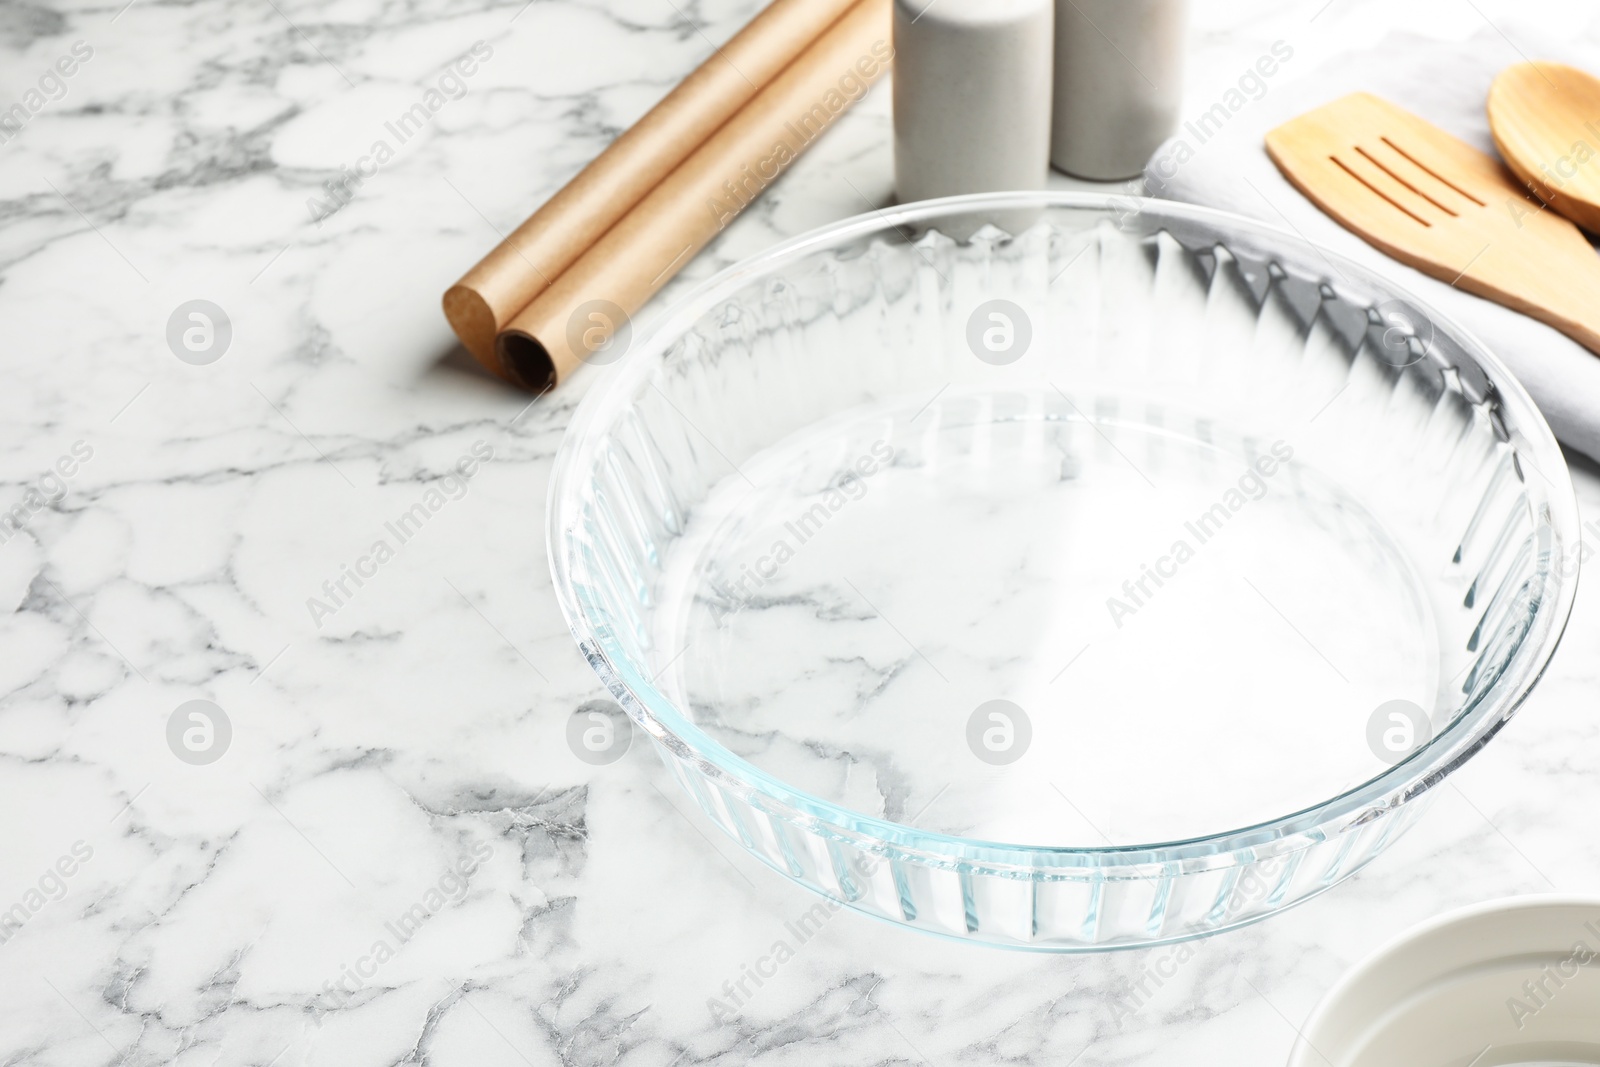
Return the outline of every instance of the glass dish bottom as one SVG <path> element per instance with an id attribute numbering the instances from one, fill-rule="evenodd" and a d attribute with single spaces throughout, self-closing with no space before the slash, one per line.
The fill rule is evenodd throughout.
<path id="1" fill-rule="evenodd" d="M 1200 415 L 1123 394 L 1059 388 L 1042 381 L 1035 387 L 959 388 L 846 410 L 756 453 L 710 490 L 667 553 L 652 617 L 655 681 L 708 735 L 762 771 L 827 802 L 934 833 L 1022 845 L 1081 847 L 1154 845 L 1249 827 L 1305 810 L 1367 781 L 1389 766 L 1367 727 L 1380 706 L 1399 699 L 1432 712 L 1441 681 L 1440 632 L 1407 552 L 1350 493 L 1298 456 L 1292 441 L 1250 438 Z"/>

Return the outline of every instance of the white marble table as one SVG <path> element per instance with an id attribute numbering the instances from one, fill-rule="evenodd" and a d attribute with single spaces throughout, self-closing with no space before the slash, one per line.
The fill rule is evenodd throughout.
<path id="1" fill-rule="evenodd" d="M 0 396 L 0 501 L 22 528 L 0 542 L 0 911 L 14 919 L 0 947 L 0 1064 L 380 1065 L 791 1063 L 1281 1064 L 1312 1005 L 1351 962 L 1400 929 L 1454 906 L 1511 893 L 1600 891 L 1600 728 L 1594 721 L 1600 593 L 1582 593 L 1563 650 L 1523 713 L 1447 788 L 1425 823 L 1351 883 L 1266 924 L 1184 948 L 1076 958 L 1017 955 L 946 944 L 838 913 L 731 1019 L 715 1021 L 706 1007 L 814 901 L 709 834 L 642 745 L 609 767 L 580 763 L 563 741 L 568 715 L 601 693 L 570 641 L 551 594 L 541 533 L 548 466 L 583 382 L 534 403 L 477 373 L 451 341 L 436 299 L 459 272 L 751 14 L 754 0 L 329 0 L 55 0 L 45 7 L 17 0 L 0 7 L 0 110 L 20 102 L 25 121 L 0 144 L 0 311 L 6 362 Z M 1275 39 L 1294 42 L 1294 77 L 1387 31 L 1468 37 L 1492 19 L 1515 62 L 1521 17 L 1600 38 L 1593 6 L 1456 0 L 1198 0 L 1189 96 L 1208 103 Z M 785 236 L 862 210 L 891 192 L 888 94 L 880 87 L 674 285 L 675 290 Z M 359 161 L 455 58 L 482 40 L 492 51 L 462 88 L 331 213 L 326 184 Z M 213 363 L 182 363 L 167 343 L 168 318 L 197 298 L 224 310 L 232 339 Z M 222 707 L 232 734 L 215 763 L 180 760 L 167 738 L 173 712 L 192 699 Z M 362 563 L 393 520 L 421 502 L 428 516 L 381 566 Z M 1581 504 L 1600 509 L 1600 474 L 1578 462 Z M 470 481 L 442 478 L 478 449 Z"/>

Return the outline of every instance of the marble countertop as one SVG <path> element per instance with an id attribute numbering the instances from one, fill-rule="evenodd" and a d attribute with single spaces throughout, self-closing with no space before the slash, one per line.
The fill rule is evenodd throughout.
<path id="1" fill-rule="evenodd" d="M 0 503 L 20 529 L 0 532 L 0 914 L 0 1064 L 472 1065 L 766 1063 L 1282 1064 L 1312 1005 L 1352 962 L 1401 929 L 1452 907 L 1514 893 L 1600 891 L 1597 689 L 1600 592 L 1581 591 L 1563 651 L 1522 713 L 1447 789 L 1421 826 L 1338 890 L 1261 925 L 1189 946 L 1086 957 L 1031 956 L 946 944 L 840 912 L 731 1018 L 714 1020 L 707 1005 L 812 902 L 694 816 L 643 744 L 606 767 L 582 763 L 564 743 L 568 716 L 601 693 L 560 620 L 546 566 L 541 525 L 549 465 L 586 378 L 536 402 L 487 378 L 454 346 L 437 299 L 460 272 L 752 14 L 753 0 L 18 0 L 0 8 L 0 112 L 21 105 L 0 143 L 0 314 L 6 353 L 0 408 Z M 1296 46 L 1295 77 L 1388 32 L 1467 37 L 1493 27 L 1516 62 L 1525 6 L 1506 0 L 1197 0 L 1188 94 L 1202 108 L 1276 39 Z M 892 185 L 888 92 L 880 86 L 653 304 L 774 241 L 887 201 Z M 479 41 L 489 54 L 425 124 L 400 141 L 387 128 Z M 1600 41 L 1600 16 L 1579 1 L 1539 7 L 1540 22 Z M 328 191 L 383 138 L 393 152 L 338 199 Z M 1574 458 L 1581 506 L 1600 510 L 1597 468 Z M 358 583 L 347 574 L 383 538 L 400 543 Z M 429 518 L 397 539 L 388 525 L 421 502 Z"/>

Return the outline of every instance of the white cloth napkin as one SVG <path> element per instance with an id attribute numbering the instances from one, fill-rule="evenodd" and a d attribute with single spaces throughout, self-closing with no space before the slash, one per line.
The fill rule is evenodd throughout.
<path id="1" fill-rule="evenodd" d="M 1405 35 L 1391 36 L 1369 51 L 1343 57 L 1294 81 L 1284 80 L 1285 69 L 1261 97 L 1246 104 L 1203 144 L 1187 129 L 1158 150 L 1145 174 L 1149 194 L 1226 210 L 1300 232 L 1308 240 L 1342 254 L 1390 278 L 1475 334 L 1521 381 L 1562 443 L 1600 461 L 1600 357 L 1538 321 L 1439 282 L 1386 256 L 1327 216 L 1284 179 L 1262 147 L 1266 132 L 1284 121 L 1353 91 L 1369 91 L 1415 113 L 1490 154 L 1496 155 L 1484 108 L 1489 87 L 1497 72 L 1524 58 L 1506 38 L 1488 30 L 1463 42 L 1442 42 Z M 1600 55 L 1579 53 L 1574 46 L 1543 41 L 1531 58 L 1566 62 L 1600 72 Z M 1179 140 L 1186 141 L 1194 155 L 1179 165 Z M 1527 53 L 1531 43 L 1519 37 L 1518 45 Z"/>

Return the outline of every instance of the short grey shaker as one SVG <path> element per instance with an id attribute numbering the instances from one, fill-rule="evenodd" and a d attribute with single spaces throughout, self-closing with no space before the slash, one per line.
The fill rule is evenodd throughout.
<path id="1" fill-rule="evenodd" d="M 1104 181 L 1138 177 L 1154 152 L 1176 129 L 1182 96 L 1187 0 L 1057 0 L 1052 162 L 1058 168 L 1077 177 Z"/>
<path id="2" fill-rule="evenodd" d="M 894 0 L 894 116 L 897 190 L 901 202 L 967 193 L 1044 188 L 1048 177 L 1051 131 L 1054 0 Z"/>

